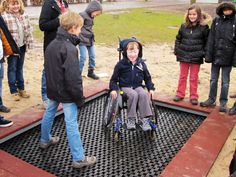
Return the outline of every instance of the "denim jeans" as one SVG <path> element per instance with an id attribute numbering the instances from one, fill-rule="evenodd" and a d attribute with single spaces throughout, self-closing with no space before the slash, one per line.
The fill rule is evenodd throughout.
<path id="1" fill-rule="evenodd" d="M 0 63 L 0 106 L 3 105 L 2 98 L 2 82 L 4 75 L 4 67 L 3 63 Z"/>
<path id="2" fill-rule="evenodd" d="M 84 151 L 83 146 L 81 140 L 80 133 L 79 133 L 77 120 L 78 114 L 77 107 L 75 103 L 62 103 L 65 117 L 66 128 L 67 136 L 69 143 L 69 145 L 73 160 L 76 161 L 83 160 L 84 158 Z M 51 136 L 51 131 L 53 123 L 59 102 L 54 101 L 49 99 L 48 105 L 45 111 L 41 125 L 41 137 L 40 141 L 45 143 L 49 141 L 50 141 L 52 134 Z"/>
<path id="3" fill-rule="evenodd" d="M 86 59 L 86 50 L 88 50 L 89 60 L 89 64 L 88 68 L 91 69 L 95 68 L 95 52 L 93 44 L 92 46 L 79 45 L 80 53 L 80 70 L 82 74 L 83 69 Z"/>
<path id="4" fill-rule="evenodd" d="M 221 104 L 223 104 L 227 103 L 228 99 L 228 94 L 230 78 L 230 73 L 232 69 L 232 66 L 219 66 L 212 64 L 211 69 L 210 89 L 209 97 L 212 101 L 216 102 L 217 91 L 218 81 L 220 69 L 221 69 L 222 73 L 221 74 L 221 88 L 220 99 L 219 99 Z"/>
<path id="5" fill-rule="evenodd" d="M 42 71 L 41 86 L 41 92 L 42 100 L 44 101 L 48 100 L 46 89 L 46 76 L 44 67 Z"/>
<path id="6" fill-rule="evenodd" d="M 197 91 L 198 87 L 198 75 L 200 67 L 200 64 L 196 64 L 183 62 L 180 62 L 180 72 L 178 84 L 177 93 L 176 95 L 182 98 L 186 97 L 185 96 L 187 81 L 189 71 L 190 73 L 189 79 L 190 91 L 190 99 L 198 99 L 198 95 Z"/>
<path id="7" fill-rule="evenodd" d="M 2 97 L 2 81 L 4 77 L 4 67 L 3 63 L 0 63 L 0 97 Z"/>
<path id="8" fill-rule="evenodd" d="M 10 89 L 10 94 L 17 93 L 19 88 L 19 90 L 24 90 L 24 82 L 23 73 L 23 69 L 25 54 L 26 49 L 24 45 L 23 47 L 20 47 L 20 56 L 17 56 L 13 55 L 9 56 L 7 60 L 8 64 L 8 70 L 7 74 L 8 78 L 8 82 Z"/>

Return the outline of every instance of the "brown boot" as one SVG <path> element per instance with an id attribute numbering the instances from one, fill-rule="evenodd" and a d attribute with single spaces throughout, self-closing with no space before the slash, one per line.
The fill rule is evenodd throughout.
<path id="1" fill-rule="evenodd" d="M 31 95 L 27 94 L 25 90 L 19 90 L 19 96 L 21 96 L 23 98 L 29 98 L 30 96 Z"/>
<path id="2" fill-rule="evenodd" d="M 19 93 L 15 93 L 11 94 L 14 101 L 20 101 L 20 98 Z"/>
<path id="3" fill-rule="evenodd" d="M 236 92 L 235 94 L 232 94 L 228 97 L 232 98 L 236 98 Z"/>

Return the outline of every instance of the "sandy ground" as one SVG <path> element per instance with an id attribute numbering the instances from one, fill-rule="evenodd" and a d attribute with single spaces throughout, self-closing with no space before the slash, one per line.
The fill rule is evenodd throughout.
<path id="1" fill-rule="evenodd" d="M 156 94 L 174 96 L 175 94 L 178 79 L 179 69 L 179 64 L 176 60 L 173 54 L 173 45 L 166 45 L 150 44 L 144 46 L 144 57 L 151 73 L 156 89 Z M 4 104 L 10 107 L 12 110 L 11 112 L 3 115 L 11 120 L 11 115 L 17 114 L 30 107 L 36 107 L 39 109 L 43 109 L 42 105 L 40 88 L 41 82 L 41 74 L 43 63 L 42 44 L 38 43 L 36 48 L 30 51 L 26 54 L 26 58 L 24 68 L 25 87 L 31 96 L 29 99 L 22 99 L 18 102 L 13 101 L 9 92 L 7 81 L 6 72 L 5 73 L 5 78 L 3 84 L 3 96 Z M 96 73 L 102 76 L 100 80 L 108 82 L 112 73 L 112 69 L 118 60 L 117 46 L 98 46 L 97 44 L 95 48 L 96 52 Z M 236 128 L 234 128 L 219 157 L 217 163 L 213 166 L 212 170 L 208 176 L 213 177 L 218 177 L 228 176 L 228 167 L 233 151 L 235 144 L 235 140 Z M 199 92 L 200 100 L 204 100 L 208 97 L 210 72 L 210 64 L 202 64 L 199 76 Z M 232 87 L 236 85 L 236 69 L 233 69 L 231 74 L 230 93 L 236 92 L 235 88 Z M 100 81 L 95 81 L 87 77 L 83 77 L 84 86 L 87 86 L 91 84 L 95 84 Z M 188 102 L 189 90 L 187 87 L 186 94 L 186 100 Z M 231 107 L 234 101 L 230 98 L 228 106 Z M 83 75 L 87 75 L 87 68 L 85 68 Z M 5 72 L 6 68 L 7 64 L 5 64 Z"/>

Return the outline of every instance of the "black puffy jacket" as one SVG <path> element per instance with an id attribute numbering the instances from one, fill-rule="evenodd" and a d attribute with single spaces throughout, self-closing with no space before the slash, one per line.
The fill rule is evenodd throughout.
<path id="1" fill-rule="evenodd" d="M 207 45 L 206 62 L 212 63 L 219 66 L 236 66 L 236 31 L 235 24 L 236 26 L 235 8 L 234 4 L 229 2 L 226 2 L 222 3 L 217 7 L 216 12 L 218 16 L 213 21 L 208 39 Z M 224 8 L 232 9 L 233 10 L 233 14 L 226 16 L 222 13 Z"/>
<path id="2" fill-rule="evenodd" d="M 203 59 L 205 56 L 205 48 L 209 31 L 209 27 L 207 24 L 211 19 L 211 17 L 207 14 L 202 14 L 202 19 L 199 24 L 195 26 L 189 27 L 186 26 L 186 24 L 182 24 L 176 37 L 175 43 L 175 47 L 174 52 L 178 61 L 198 64 L 202 64 L 203 63 Z"/>
<path id="3" fill-rule="evenodd" d="M 54 39 L 55 39 L 57 30 L 60 24 L 59 23 L 59 15 L 62 13 L 60 8 L 55 0 L 45 0 L 42 7 L 39 20 L 39 26 L 40 30 L 44 32 L 44 43 L 43 47 L 45 52 L 46 48 L 50 42 Z M 64 3 L 66 8 L 68 8 L 68 5 L 66 1 L 64 0 L 63 1 Z"/>
<path id="4" fill-rule="evenodd" d="M 78 37 L 70 34 L 66 31 L 60 27 L 58 28 L 57 37 L 47 46 L 45 53 L 45 63 L 44 65 L 46 74 L 47 96 L 51 99 L 60 102 L 64 103 L 68 103 L 75 102 L 80 107 L 83 103 L 83 90 L 81 73 L 79 68 L 78 51 L 76 47 L 78 43 Z"/>

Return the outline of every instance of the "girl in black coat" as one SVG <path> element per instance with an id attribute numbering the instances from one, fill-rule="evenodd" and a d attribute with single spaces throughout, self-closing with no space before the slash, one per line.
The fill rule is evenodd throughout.
<path id="1" fill-rule="evenodd" d="M 215 101 L 216 101 L 218 81 L 220 70 L 222 74 L 221 83 L 220 106 L 220 112 L 226 112 L 227 110 L 226 106 L 228 99 L 228 94 L 230 78 L 230 73 L 232 69 L 232 66 L 236 66 L 236 58 L 235 47 L 236 41 L 235 34 L 236 34 L 235 27 L 236 23 L 235 14 L 236 10 L 234 4 L 230 2 L 223 2 L 217 7 L 216 12 L 218 16 L 213 21 L 207 44 L 206 58 L 205 61 L 211 63 L 212 63 L 211 69 L 210 90 L 208 99 L 205 101 L 199 104 L 204 107 L 208 107 L 215 106 Z"/>
<path id="2" fill-rule="evenodd" d="M 184 24 L 182 24 L 176 37 L 174 54 L 175 53 L 177 59 L 180 63 L 180 73 L 177 91 L 174 101 L 181 101 L 185 96 L 188 73 L 190 70 L 190 102 L 194 105 L 198 105 L 198 96 L 197 92 L 198 84 L 198 75 L 200 67 L 200 64 L 203 64 L 203 60 L 205 53 L 205 47 L 209 31 L 209 28 L 207 24 L 211 19 L 209 15 L 201 13 L 201 8 L 195 5 L 191 5 L 188 9 Z"/>

